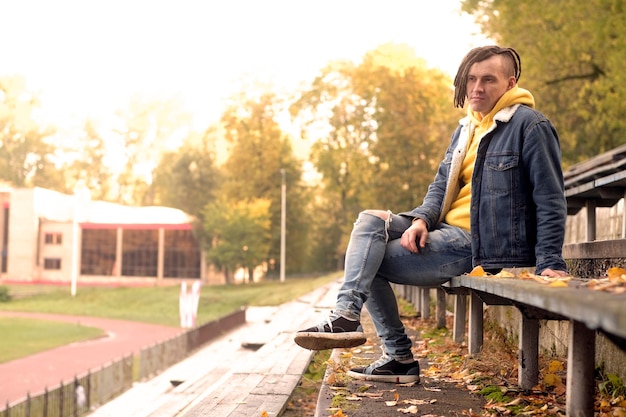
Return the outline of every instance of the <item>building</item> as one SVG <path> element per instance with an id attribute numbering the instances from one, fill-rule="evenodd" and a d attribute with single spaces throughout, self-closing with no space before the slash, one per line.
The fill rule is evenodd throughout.
<path id="1" fill-rule="evenodd" d="M 129 283 L 158 285 L 198 279 L 208 284 L 224 284 L 224 277 L 207 268 L 201 248 L 192 231 L 192 217 L 180 210 L 166 207 L 131 207 L 103 201 L 92 201 L 86 196 L 65 194 L 41 188 L 20 189 L 16 188 L 0 189 L 0 199 L 3 209 L 0 215 L 0 229 L 2 256 L 1 275 L 3 280 L 27 282 L 122 283 Z"/>

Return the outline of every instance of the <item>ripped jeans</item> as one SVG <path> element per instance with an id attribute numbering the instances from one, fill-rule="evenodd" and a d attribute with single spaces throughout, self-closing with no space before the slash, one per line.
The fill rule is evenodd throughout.
<path id="1" fill-rule="evenodd" d="M 390 213 L 387 221 L 373 214 L 361 212 L 354 225 L 346 253 L 344 272 L 345 278 L 337 297 L 335 312 L 349 318 L 360 318 L 361 309 L 365 304 L 381 340 L 386 354 L 397 360 L 409 359 L 413 357 L 411 350 L 412 343 L 406 334 L 399 315 L 397 302 L 390 283 L 424 286 L 434 286 L 442 284 L 454 276 L 469 272 L 472 267 L 470 234 L 465 230 L 442 223 L 429 232 L 426 247 L 416 254 L 412 253 L 401 246 L 400 238 L 405 230 L 411 226 L 412 219 Z"/>

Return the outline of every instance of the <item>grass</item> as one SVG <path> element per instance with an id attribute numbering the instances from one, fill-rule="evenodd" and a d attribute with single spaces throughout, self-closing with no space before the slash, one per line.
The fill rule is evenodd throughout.
<path id="1" fill-rule="evenodd" d="M 0 363 L 6 362 L 43 351 L 62 345 L 92 339 L 103 335 L 104 331 L 100 329 L 76 324 L 19 318 L 6 318 L 0 317 L 0 332 L 3 340 L 0 346 Z"/>
<path id="2" fill-rule="evenodd" d="M 20 311 L 91 316 L 136 321 L 171 326 L 179 326 L 179 286 L 141 287 L 118 287 L 114 288 L 96 287 L 79 287 L 74 298 L 70 294 L 69 286 L 29 286 L 28 290 L 21 285 L 9 285 L 9 293 L 15 296 L 9 301 L 0 303 L 0 311 Z M 242 285 L 204 286 L 201 290 L 198 312 L 197 324 L 202 324 L 224 316 L 244 306 L 265 306 L 278 305 L 297 298 L 337 278 L 335 274 L 316 278 L 300 278 L 286 279 L 284 283 L 273 281 Z"/>
<path id="3" fill-rule="evenodd" d="M 175 327 L 179 327 L 179 286 L 143 287 L 78 287 L 75 297 L 71 297 L 69 285 L 7 285 L 11 299 L 0 303 L 0 311 L 18 311 L 90 316 L 135 321 Z M 314 278 L 287 278 L 284 283 L 273 281 L 242 285 L 205 286 L 201 290 L 197 321 L 198 325 L 220 318 L 245 306 L 272 306 L 293 300 L 337 278 L 337 274 Z M 0 345 L 0 363 L 66 344 L 100 336 L 103 332 L 98 329 L 57 322 L 18 318 L 0 318 L 0 333 L 3 339 Z"/>

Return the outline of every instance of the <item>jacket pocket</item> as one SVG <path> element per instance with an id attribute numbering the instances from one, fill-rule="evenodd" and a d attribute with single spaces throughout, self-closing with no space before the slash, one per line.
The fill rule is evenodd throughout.
<path id="1" fill-rule="evenodd" d="M 487 154 L 485 160 L 485 168 L 483 176 L 484 185 L 490 193 L 494 193 L 499 195 L 512 193 L 518 188 L 518 178 L 519 154 Z"/>

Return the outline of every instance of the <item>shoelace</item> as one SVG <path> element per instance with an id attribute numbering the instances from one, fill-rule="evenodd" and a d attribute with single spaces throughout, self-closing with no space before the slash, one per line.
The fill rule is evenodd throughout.
<path id="1" fill-rule="evenodd" d="M 332 320 L 339 318 L 339 316 L 334 314 L 334 313 L 335 312 L 331 311 L 329 316 L 326 317 L 326 324 L 328 325 L 330 333 L 333 333 L 333 329 Z"/>
<path id="2" fill-rule="evenodd" d="M 332 323 L 331 316 L 327 316 L 329 317 L 326 317 L 326 322 L 329 327 L 330 331 L 330 333 L 333 333 L 333 327 Z"/>
<path id="3" fill-rule="evenodd" d="M 380 358 L 369 365 L 368 365 L 366 369 L 371 370 L 373 370 L 389 362 L 389 361 L 393 359 L 385 354 L 383 354 Z"/>

